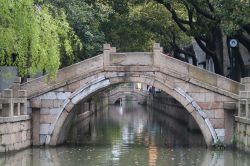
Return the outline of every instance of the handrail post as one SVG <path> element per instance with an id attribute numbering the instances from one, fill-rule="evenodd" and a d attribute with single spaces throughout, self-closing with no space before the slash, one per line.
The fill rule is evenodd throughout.
<path id="1" fill-rule="evenodd" d="M 161 60 L 160 59 L 161 53 L 163 52 L 163 48 L 160 46 L 160 43 L 154 43 L 153 48 L 153 62 L 154 66 L 160 67 Z"/>
<path id="2" fill-rule="evenodd" d="M 104 57 L 103 62 L 104 67 L 109 66 L 110 66 L 110 53 L 115 53 L 116 52 L 116 48 L 115 47 L 111 47 L 111 45 L 109 44 L 104 44 L 103 47 L 103 53 Z"/>

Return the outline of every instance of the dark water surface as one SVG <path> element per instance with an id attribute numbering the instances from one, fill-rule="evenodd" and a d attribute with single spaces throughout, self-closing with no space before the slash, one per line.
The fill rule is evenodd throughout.
<path id="1" fill-rule="evenodd" d="M 62 146 L 54 148 L 32 148 L 11 154 L 0 155 L 0 165 L 10 165 L 21 166 L 32 165 L 37 166 L 41 165 L 48 166 L 78 166 L 82 165 L 86 166 L 109 165 L 134 166 L 138 165 L 141 166 L 145 165 L 154 166 L 158 165 L 167 166 L 185 165 L 189 166 L 193 165 L 202 166 L 250 166 L 250 155 L 240 152 L 235 152 L 231 150 L 219 151 L 214 151 L 206 149 L 203 137 L 200 133 L 189 133 L 186 125 L 155 111 L 147 109 L 148 108 L 135 104 L 128 103 L 122 107 L 118 106 L 111 106 L 108 111 L 102 112 L 84 121 L 80 121 L 72 125 L 70 136 L 68 140 L 69 145 Z"/>

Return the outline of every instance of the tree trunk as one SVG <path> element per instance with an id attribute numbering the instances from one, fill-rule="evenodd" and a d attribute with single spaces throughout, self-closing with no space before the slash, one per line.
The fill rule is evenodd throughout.
<path id="1" fill-rule="evenodd" d="M 222 75 L 224 75 L 223 64 L 223 41 L 221 29 L 218 27 L 216 27 L 212 29 L 209 37 L 209 41 L 206 44 L 207 47 L 214 52 L 214 55 L 210 55 L 213 60 L 214 64 L 215 73 Z"/>

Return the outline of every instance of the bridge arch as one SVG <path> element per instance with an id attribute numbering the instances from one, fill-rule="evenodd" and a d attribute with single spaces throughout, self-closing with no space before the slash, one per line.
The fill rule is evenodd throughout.
<path id="1" fill-rule="evenodd" d="M 185 92 L 182 88 L 177 86 L 174 84 L 169 84 L 172 80 L 163 80 L 162 77 L 158 77 L 155 72 L 146 72 L 138 74 L 139 73 L 121 72 L 116 72 L 111 74 L 108 72 L 102 72 L 95 75 L 95 79 L 82 86 L 75 90 L 72 94 L 68 99 L 64 101 L 64 105 L 61 109 L 61 111 L 56 120 L 51 126 L 50 130 L 51 136 L 49 142 L 50 145 L 56 145 L 60 143 L 65 139 L 61 136 L 61 132 L 67 118 L 75 105 L 82 100 L 88 97 L 94 93 L 115 84 L 134 82 L 135 83 L 142 83 L 150 85 L 155 87 L 163 91 L 171 96 L 177 100 L 191 115 L 197 123 L 204 137 L 207 146 L 211 146 L 216 143 L 218 139 L 215 130 L 212 125 L 209 119 L 206 115 L 201 109 L 194 99 Z"/>
<path id="2" fill-rule="evenodd" d="M 132 97 L 136 100 L 134 101 L 138 101 L 140 103 L 143 101 L 143 97 L 145 96 L 141 96 L 141 94 L 137 92 L 131 92 L 123 94 L 125 93 L 123 92 L 119 92 L 121 93 L 117 93 L 111 96 L 109 96 L 109 104 L 114 104 L 118 101 L 116 100 L 123 99 L 127 96 L 130 97 Z"/>
<path id="3" fill-rule="evenodd" d="M 131 97 L 140 103 L 146 102 L 145 101 L 148 93 L 147 91 L 143 91 L 138 89 L 135 89 L 135 87 L 125 87 L 120 86 L 116 87 L 110 90 L 108 94 L 108 100 L 109 104 L 115 104 L 115 102 L 121 98 L 123 99 L 127 96 Z"/>
<path id="4" fill-rule="evenodd" d="M 232 123 L 235 104 L 238 100 L 238 94 L 241 84 L 207 71 L 167 56 L 161 52 L 162 48 L 157 43 L 152 52 L 142 52 L 116 53 L 115 49 L 109 45 L 104 45 L 104 49 L 103 54 L 94 57 L 72 65 L 59 70 L 56 79 L 49 81 L 47 76 L 31 80 L 21 85 L 21 89 L 27 91 L 27 97 L 30 102 L 30 107 L 36 109 L 46 109 L 53 113 L 49 113 L 50 118 L 43 116 L 46 121 L 41 124 L 37 124 L 44 129 L 37 134 L 43 138 L 40 144 L 46 144 L 55 145 L 60 143 L 60 132 L 65 121 L 76 103 L 98 91 L 115 84 L 130 82 L 138 82 L 153 86 L 165 92 L 177 100 L 194 117 L 202 132 L 208 146 L 213 145 L 219 139 L 223 142 L 229 144 L 233 136 Z M 57 110 L 54 112 L 49 109 L 53 108 Z"/>

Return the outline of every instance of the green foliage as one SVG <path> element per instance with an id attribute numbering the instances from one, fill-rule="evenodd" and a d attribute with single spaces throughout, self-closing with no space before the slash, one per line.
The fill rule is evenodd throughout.
<path id="1" fill-rule="evenodd" d="M 224 150 L 225 148 L 225 146 L 223 142 L 219 140 L 215 143 L 215 145 L 214 146 L 216 150 Z"/>
<path id="2" fill-rule="evenodd" d="M 101 52 L 102 50 L 103 43 L 105 43 L 105 37 L 103 32 L 100 27 L 102 23 L 108 21 L 109 14 L 113 12 L 112 11 L 109 6 L 104 4 L 92 1 L 93 2 L 87 2 L 83 0 L 56 0 L 52 1 L 48 1 L 58 8 L 62 8 L 66 11 L 67 18 L 71 26 L 79 37 L 81 41 L 83 44 L 83 51 L 77 55 L 80 60 L 86 59 L 86 58 L 94 56 Z"/>
<path id="3" fill-rule="evenodd" d="M 120 0 L 122 4 L 127 3 L 127 5 L 120 5 L 117 10 L 117 6 L 109 1 L 114 11 L 110 17 L 110 21 L 103 25 L 103 29 L 105 33 L 107 42 L 115 46 L 116 46 L 119 51 L 148 51 L 152 50 L 152 46 L 154 42 L 160 42 L 163 46 L 166 51 L 173 51 L 173 36 L 175 39 L 176 44 L 183 45 L 190 44 L 191 41 L 189 37 L 179 30 L 177 26 L 173 22 L 170 14 L 166 11 L 164 7 L 152 1 L 130 1 Z M 120 9 L 123 7 L 124 9 Z"/>
<path id="4" fill-rule="evenodd" d="M 33 0 L 27 0 L 23 1 L 19 0 L 14 1 L 4 0 L 0 0 L 0 8 L 1 6 L 0 15 L 0 32 L 1 36 L 0 41 L 0 65 L 17 66 L 21 76 L 29 75 L 33 75 L 39 72 L 45 72 L 55 76 L 56 73 L 60 65 L 60 61 L 61 55 L 67 56 L 67 59 L 73 59 L 73 46 L 77 46 L 80 50 L 81 45 L 77 37 L 67 23 L 66 17 L 63 11 L 55 11 L 51 5 L 35 5 Z M 53 10 L 53 15 L 50 11 Z"/>
<path id="5" fill-rule="evenodd" d="M 250 24 L 250 5 L 249 1 L 239 0 L 219 0 L 215 1 L 215 0 L 213 2 L 213 6 L 215 6 L 215 12 L 218 18 L 219 17 L 221 20 L 221 26 L 224 31 L 227 35 L 232 35 L 236 34 L 239 30 L 241 31 L 244 25 Z"/>

